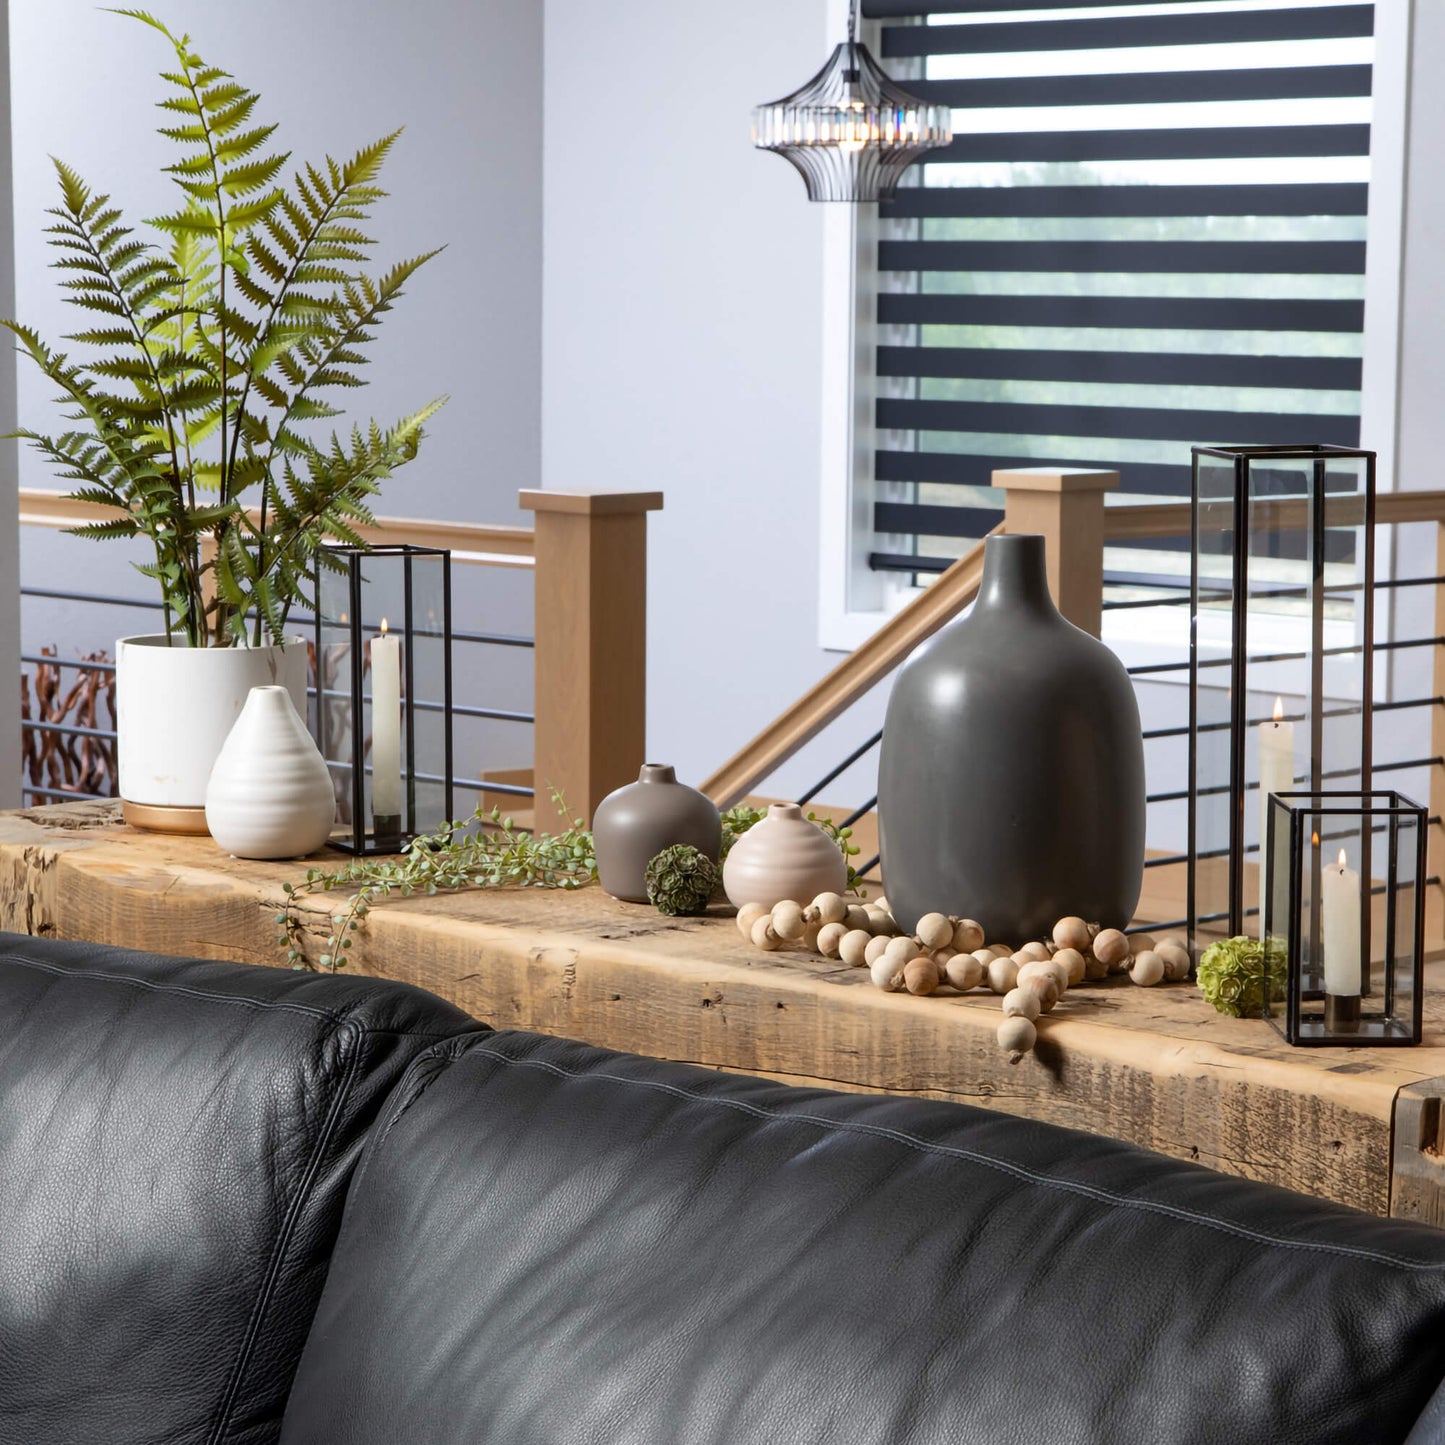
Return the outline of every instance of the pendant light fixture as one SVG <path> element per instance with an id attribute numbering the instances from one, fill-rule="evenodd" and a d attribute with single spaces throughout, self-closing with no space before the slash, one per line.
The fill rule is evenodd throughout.
<path id="1" fill-rule="evenodd" d="M 825 67 L 802 88 L 779 100 L 756 108 L 753 117 L 753 144 L 781 155 L 801 173 L 811 201 L 861 202 L 891 199 L 903 173 L 923 154 L 952 141 L 951 111 L 913 96 L 889 78 L 864 44 L 856 39 L 858 0 L 851 0 L 847 42 L 837 45 Z"/>

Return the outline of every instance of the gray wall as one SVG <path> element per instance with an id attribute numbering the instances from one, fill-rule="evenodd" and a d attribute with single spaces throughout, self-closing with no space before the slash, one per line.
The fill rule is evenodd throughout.
<path id="1" fill-rule="evenodd" d="M 281 122 L 276 139 L 296 160 L 345 155 L 397 126 L 406 126 L 383 175 L 390 196 L 375 212 L 378 265 L 444 243 L 448 248 L 419 273 L 380 331 L 365 391 L 345 396 L 352 416 L 389 421 L 444 391 L 453 399 L 431 425 L 421 456 L 385 490 L 377 508 L 385 513 L 523 525 L 515 491 L 540 482 L 542 6 L 535 0 L 440 0 L 402 13 L 392 0 L 259 0 L 229 8 L 198 0 L 167 0 L 153 9 L 175 31 L 188 30 L 203 57 L 230 70 L 262 96 L 256 118 Z M 105 13 L 90 0 L 19 0 L 12 17 L 18 314 L 52 339 L 75 328 L 81 313 L 62 304 L 41 232 L 56 189 L 48 154 L 58 155 L 122 204 L 132 222 L 174 205 L 174 190 L 158 171 L 172 160 L 169 143 L 155 135 L 169 49 L 163 37 L 137 22 Z M 150 584 L 130 571 L 123 549 L 25 530 L 21 561 L 27 585 L 150 597 Z M 25 609 L 26 650 L 58 640 L 71 655 L 155 626 L 153 614 L 31 603 Z M 530 631 L 528 574 L 458 569 L 457 625 L 503 631 Z M 488 649 L 467 671 L 488 676 L 487 700 L 505 708 L 530 706 L 529 655 Z M 518 765 L 530 756 L 530 736 L 505 726 L 460 738 L 459 767 Z M 19 415 L 37 429 L 54 427 L 58 413 L 34 370 L 21 370 Z M 41 460 L 26 451 L 21 462 L 22 485 L 56 487 Z"/>
<path id="2" fill-rule="evenodd" d="M 648 751 L 694 782 L 730 755 L 835 662 L 817 646 L 818 514 L 822 339 L 822 208 L 806 202 L 801 182 L 784 162 L 751 149 L 749 109 L 798 86 L 823 63 L 830 44 L 823 0 L 741 0 L 726 11 L 668 0 L 629 0 L 624 13 L 586 0 L 548 0 L 546 11 L 547 119 L 545 210 L 543 472 L 548 486 L 662 487 L 667 507 L 651 518 Z M 779 781 L 806 780 L 802 765 Z"/>

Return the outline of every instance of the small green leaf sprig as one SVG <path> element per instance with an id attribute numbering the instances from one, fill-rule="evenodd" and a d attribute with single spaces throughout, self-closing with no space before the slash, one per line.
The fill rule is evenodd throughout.
<path id="1" fill-rule="evenodd" d="M 569 819 L 564 797 L 554 788 L 551 797 L 567 827 L 556 833 L 532 833 L 519 828 L 496 807 L 485 813 L 479 808 L 467 822 L 459 821 L 407 843 L 399 860 L 359 859 L 340 869 L 309 868 L 302 884 L 282 883 L 286 907 L 275 915 L 277 939 L 293 969 L 334 972 L 343 967 L 358 928 L 378 901 L 395 895 L 403 898 L 471 889 L 521 887 L 576 889 L 595 881 L 596 869 L 592 835 L 580 819 Z M 301 919 L 295 905 L 305 896 L 334 892 L 350 892 L 346 907 L 332 916 L 333 932 L 326 938 L 326 950 L 313 961 L 306 952 Z"/>
<path id="2" fill-rule="evenodd" d="M 851 842 L 852 832 L 851 827 L 838 828 L 831 818 L 821 817 L 811 811 L 806 815 L 808 820 L 816 825 L 835 842 L 844 858 L 847 870 L 847 887 L 846 891 L 860 897 L 867 897 L 866 889 L 860 886 L 858 876 L 850 860 L 861 853 L 861 848 Z"/>

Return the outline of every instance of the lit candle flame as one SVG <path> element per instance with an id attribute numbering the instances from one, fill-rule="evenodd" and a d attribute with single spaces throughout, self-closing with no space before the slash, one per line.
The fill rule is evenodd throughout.
<path id="1" fill-rule="evenodd" d="M 1320 836 L 1316 830 L 1312 834 L 1312 844 L 1314 847 L 1318 847 L 1320 843 Z"/>
<path id="2" fill-rule="evenodd" d="M 382 635 L 386 635 L 388 631 L 388 622 L 386 618 L 382 618 L 380 625 L 380 632 Z"/>
<path id="3" fill-rule="evenodd" d="M 1346 850 L 1342 847 L 1339 852 L 1338 859 L 1338 865 L 1342 873 L 1345 870 L 1347 865 Z"/>
<path id="4" fill-rule="evenodd" d="M 1283 708 L 1282 697 L 1277 696 L 1273 712 L 1273 719 L 1276 724 L 1283 720 Z"/>

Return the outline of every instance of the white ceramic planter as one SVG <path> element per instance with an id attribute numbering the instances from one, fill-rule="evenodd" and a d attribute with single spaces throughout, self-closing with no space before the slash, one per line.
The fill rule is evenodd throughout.
<path id="1" fill-rule="evenodd" d="M 254 859 L 298 858 L 317 851 L 329 840 L 335 815 L 335 796 L 329 770 L 283 685 L 253 687 L 239 718 L 225 742 L 211 774 L 206 795 L 205 814 L 210 833 L 220 847 L 238 857 Z"/>
<path id="2" fill-rule="evenodd" d="M 283 685 L 301 717 L 306 715 L 307 653 L 304 638 L 290 638 L 287 645 L 193 649 L 163 635 L 122 638 L 117 644 L 118 783 L 127 822 L 164 831 L 206 833 L 204 804 L 211 771 L 254 686 Z"/>

